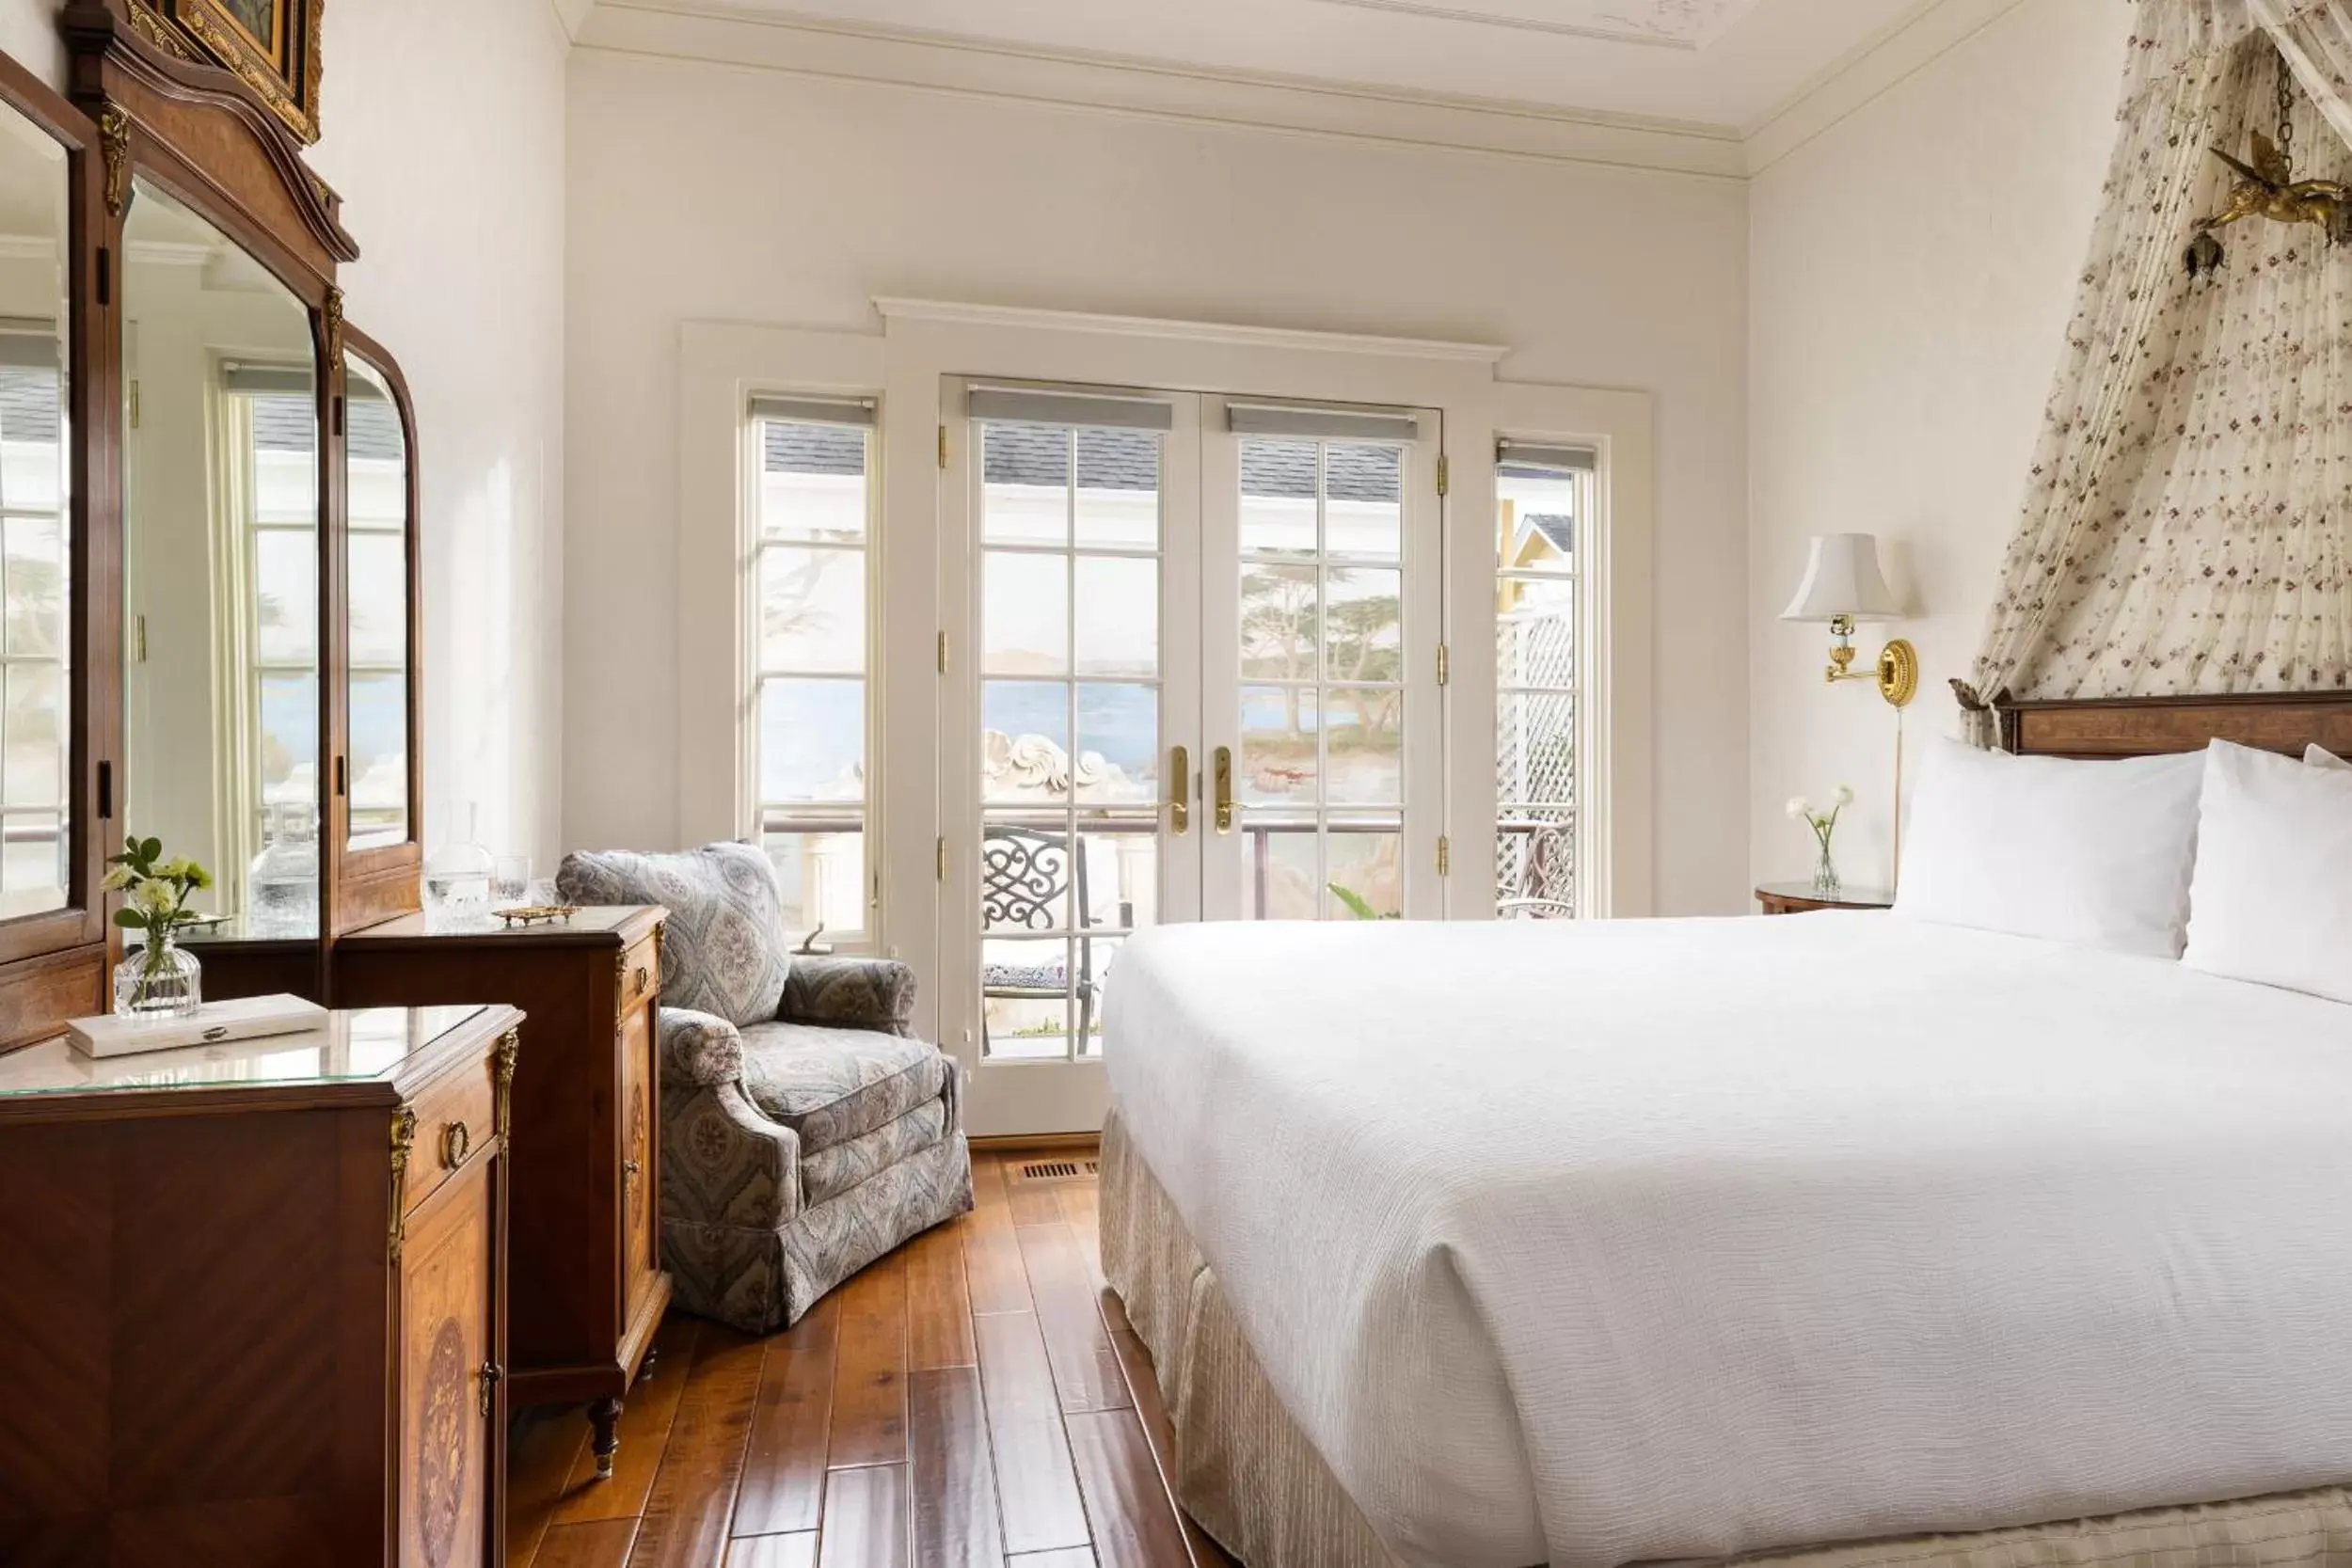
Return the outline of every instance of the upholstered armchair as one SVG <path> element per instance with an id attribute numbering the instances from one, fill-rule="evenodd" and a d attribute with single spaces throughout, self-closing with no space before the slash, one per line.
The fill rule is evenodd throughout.
<path id="1" fill-rule="evenodd" d="M 577 854 L 564 858 L 557 881 L 564 898 L 583 904 L 649 903 L 667 907 L 660 1031 L 661 1249 L 679 1307 L 753 1334 L 790 1325 L 833 1287 L 910 1237 L 973 1206 L 973 1188 L 954 1062 L 912 1033 L 913 974 L 895 960 L 794 955 L 785 946 L 774 875 L 764 854 L 748 845 L 721 844 L 677 854 Z"/>

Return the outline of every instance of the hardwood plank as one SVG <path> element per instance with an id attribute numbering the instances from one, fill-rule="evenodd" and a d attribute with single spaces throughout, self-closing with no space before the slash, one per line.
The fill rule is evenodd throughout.
<path id="1" fill-rule="evenodd" d="M 1002 1511 L 1006 1549 L 1010 1553 L 1085 1545 L 1089 1538 L 1044 1344 L 1036 1318 L 1026 1312 L 977 1316 L 975 1323 L 986 1418 Z"/>
<path id="2" fill-rule="evenodd" d="M 1015 1555 L 1007 1560 L 1007 1568 L 1096 1568 L 1096 1559 L 1090 1547 L 1076 1547 L 1046 1552 Z"/>
<path id="3" fill-rule="evenodd" d="M 815 1529 L 819 1522 L 831 1416 L 839 1296 L 821 1298 L 792 1329 L 769 1340 L 732 1528 L 739 1538 Z"/>
<path id="4" fill-rule="evenodd" d="M 687 1375 L 640 1531 L 629 1558 L 630 1568 L 710 1568 L 723 1553 L 760 1382 L 766 1342 L 711 1324 L 702 1324 L 695 1363 Z"/>
<path id="5" fill-rule="evenodd" d="M 907 1472 L 904 1465 L 887 1465 L 835 1471 L 830 1479 L 820 1539 L 819 1568 L 904 1568 L 908 1561 L 908 1522 Z"/>
<path id="6" fill-rule="evenodd" d="M 1027 1312 L 1033 1307 L 1002 1178 L 1001 1162 L 992 1158 L 983 1164 L 976 1157 L 975 1172 L 976 1206 L 963 1233 L 969 1299 L 974 1313 Z"/>
<path id="7" fill-rule="evenodd" d="M 909 1415 L 914 1560 L 920 1568 L 998 1568 L 1003 1556 L 996 1487 L 977 1368 L 920 1370 L 909 1374 Z"/>
<path id="8" fill-rule="evenodd" d="M 577 1458 L 554 1522 L 565 1524 L 596 1520 L 639 1517 L 645 1510 L 683 1390 L 691 1374 L 702 1325 L 698 1320 L 675 1315 L 665 1319 L 655 1337 L 660 1358 L 658 1375 L 634 1384 L 624 1400 L 612 1476 L 604 1481 L 596 1480 L 594 1452 L 583 1448 Z M 588 1424 L 583 1416 L 575 1418 L 584 1432 Z"/>
<path id="9" fill-rule="evenodd" d="M 1060 1223 L 1063 1218 L 1060 1203 L 1061 1183 L 1051 1181 L 1029 1182 L 1016 1180 L 1014 1174 L 1021 1161 L 1008 1161 L 1005 1169 L 1005 1180 L 1011 1215 L 1016 1227 Z"/>
<path id="10" fill-rule="evenodd" d="M 509 1561 L 516 1568 L 623 1568 L 629 1559 L 632 1543 L 640 1525 L 637 1518 L 555 1525 L 547 1530 L 534 1557 L 526 1559 L 515 1557 L 510 1541 Z M 564 1414 L 578 1419 L 578 1412 L 566 1406 Z"/>
<path id="11" fill-rule="evenodd" d="M 1171 1508 L 1175 1508 L 1176 1450 L 1173 1425 L 1167 1412 L 1150 1353 L 1137 1335 L 1130 1329 L 1114 1331 L 1112 1338 L 1149 1447 Z M 1178 1511 L 1178 1520 L 1198 1568 L 1232 1568 L 1232 1559 L 1188 1517 Z"/>
<path id="12" fill-rule="evenodd" d="M 964 1215 L 916 1236 L 906 1247 L 910 1370 L 976 1366 L 964 1259 L 964 1233 L 969 1221 Z"/>
<path id="13" fill-rule="evenodd" d="M 905 1257 L 901 1249 L 870 1265 L 843 1287 L 837 1334 L 828 1465 L 831 1468 L 906 1463 L 908 1454 L 906 1436 L 907 1306 Z"/>
<path id="14" fill-rule="evenodd" d="M 1072 1227 L 1093 1279 L 1099 1289 L 1108 1284 L 1101 1270 L 1099 1189 L 1094 1181 L 1066 1183 L 1058 1190 L 1059 1217 Z"/>
<path id="15" fill-rule="evenodd" d="M 1190 1553 L 1136 1415 L 1133 1410 L 1074 1414 L 1066 1418 L 1072 1454 L 1093 1528 L 1093 1545 L 1100 1568 L 1158 1568 L 1190 1562 Z"/>
<path id="16" fill-rule="evenodd" d="M 1065 1412 L 1096 1411 L 1129 1407 L 1132 1402 L 1097 1299 L 1097 1290 L 1069 1225 L 1057 1223 L 1019 1227 L 1018 1238 L 1061 1407 Z"/>
<path id="17" fill-rule="evenodd" d="M 818 1534 L 812 1530 L 739 1538 L 729 1544 L 724 1568 L 818 1568 Z"/>
<path id="18" fill-rule="evenodd" d="M 510 1426 L 508 1445 L 507 1532 L 511 1568 L 530 1568 L 556 1511 L 565 1496 L 567 1481 L 587 1442 L 588 1426 L 578 1406 L 570 1405 L 527 1411 Z"/>

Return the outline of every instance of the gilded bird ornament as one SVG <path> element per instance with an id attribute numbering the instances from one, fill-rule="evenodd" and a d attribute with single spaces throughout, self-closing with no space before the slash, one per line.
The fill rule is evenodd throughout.
<path id="1" fill-rule="evenodd" d="M 2211 151 L 2239 176 L 2221 213 L 2199 221 L 2184 260 L 2192 279 L 2221 265 L 2225 255 L 2213 231 L 2246 218 L 2259 216 L 2284 223 L 2308 223 L 2320 228 L 2334 244 L 2352 242 L 2352 184 L 2333 180 L 2295 180 L 2288 154 L 2262 131 L 2251 132 L 2251 161 L 2241 160 L 2217 145 Z"/>

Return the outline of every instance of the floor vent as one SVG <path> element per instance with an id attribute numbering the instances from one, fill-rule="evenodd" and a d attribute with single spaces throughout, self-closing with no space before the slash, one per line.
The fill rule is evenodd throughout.
<path id="1" fill-rule="evenodd" d="M 1062 1160 L 1024 1163 L 1016 1167 L 1015 1180 L 1023 1181 L 1072 1180 L 1096 1177 L 1099 1173 L 1099 1162 L 1089 1159 L 1082 1162 Z"/>

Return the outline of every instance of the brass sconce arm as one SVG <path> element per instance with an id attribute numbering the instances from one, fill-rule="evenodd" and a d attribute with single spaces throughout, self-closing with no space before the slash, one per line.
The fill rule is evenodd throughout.
<path id="1" fill-rule="evenodd" d="M 1918 678 L 1918 661 L 1915 646 L 1905 639 L 1893 639 L 1883 647 L 1872 668 L 1865 672 L 1851 669 L 1857 653 L 1851 642 L 1855 624 L 1851 615 L 1835 616 L 1829 624 L 1836 641 L 1830 652 L 1830 662 L 1823 672 L 1827 684 L 1850 680 L 1874 680 L 1883 700 L 1899 708 L 1906 706 L 1915 695 Z"/>

